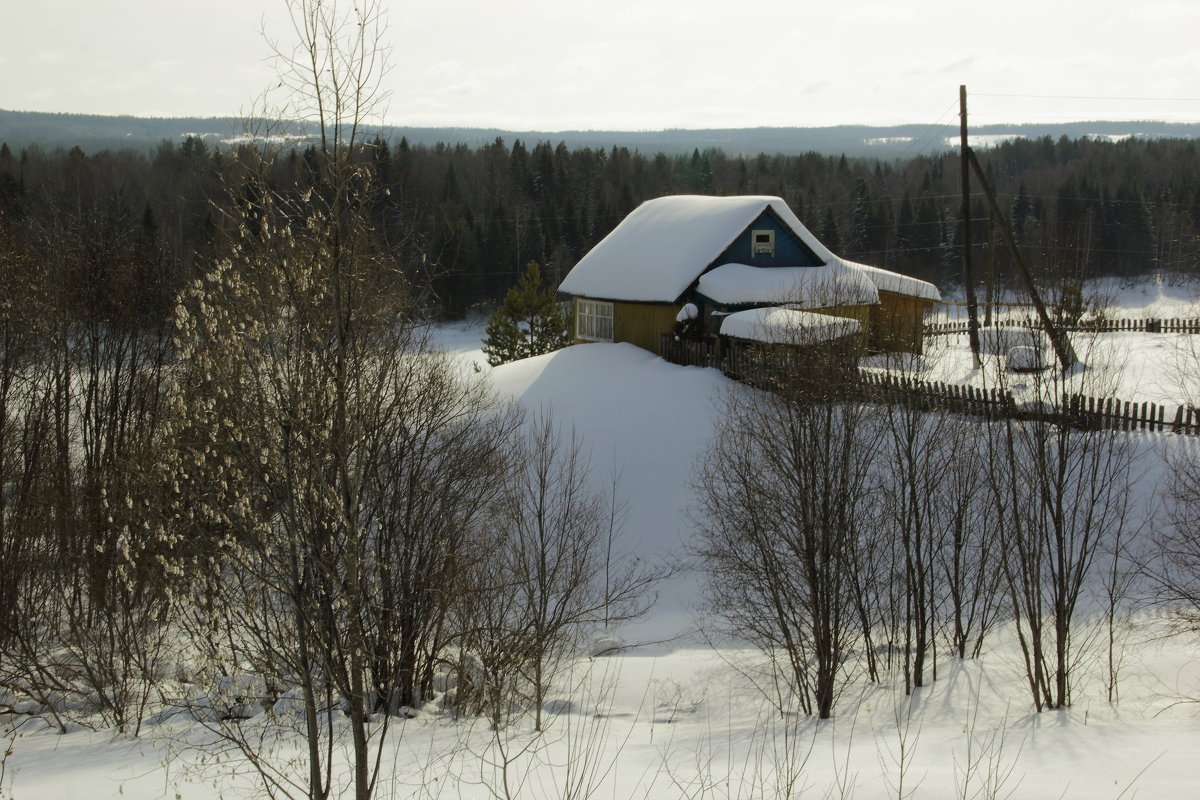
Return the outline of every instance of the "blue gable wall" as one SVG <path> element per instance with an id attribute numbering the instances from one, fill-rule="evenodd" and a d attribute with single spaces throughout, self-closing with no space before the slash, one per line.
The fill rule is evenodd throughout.
<path id="1" fill-rule="evenodd" d="M 735 263 L 768 268 L 773 267 L 823 266 L 823 262 L 770 210 L 766 210 L 710 265 L 710 269 L 729 263 Z M 775 253 L 773 257 L 762 255 L 754 255 L 752 249 L 752 231 L 769 229 L 775 231 Z"/>

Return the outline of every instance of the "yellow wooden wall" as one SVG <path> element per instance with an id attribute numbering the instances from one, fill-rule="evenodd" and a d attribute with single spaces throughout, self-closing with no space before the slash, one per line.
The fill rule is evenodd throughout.
<path id="1" fill-rule="evenodd" d="M 872 308 L 872 330 L 871 349 L 880 352 L 908 352 L 920 354 L 923 348 L 923 324 L 925 313 L 932 306 L 932 301 L 880 291 L 880 304 Z"/>
<path id="2" fill-rule="evenodd" d="M 661 335 L 672 331 L 680 306 L 645 303 L 635 303 L 613 302 L 613 311 L 614 341 L 631 343 L 657 354 Z"/>
<path id="3" fill-rule="evenodd" d="M 931 301 L 880 291 L 880 304 L 871 306 L 845 306 L 810 310 L 816 313 L 855 319 L 862 324 L 862 333 L 857 337 L 863 352 L 887 352 L 894 351 L 922 353 L 922 327 L 925 313 L 931 305 Z M 672 330 L 679 308 L 673 304 L 637 303 L 613 301 L 613 341 L 628 342 L 654 353 L 658 353 L 660 336 Z"/>
<path id="4" fill-rule="evenodd" d="M 613 311 L 613 342 L 629 342 L 658 355 L 661 334 L 668 333 L 672 331 L 679 308 L 675 303 L 670 305 L 647 303 L 637 303 L 612 301 Z M 586 343 L 590 341 L 576 338 L 575 343 Z M 581 298 L 574 298 L 576 306 Z"/>

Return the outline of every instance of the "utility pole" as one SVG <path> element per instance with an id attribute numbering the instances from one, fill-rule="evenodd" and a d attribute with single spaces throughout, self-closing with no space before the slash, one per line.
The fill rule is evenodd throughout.
<path id="1" fill-rule="evenodd" d="M 963 271 L 968 314 L 968 332 L 974 368 L 979 369 L 981 365 L 978 311 L 972 264 L 972 230 L 970 188 L 970 174 L 967 113 L 967 94 L 965 85 L 960 85 L 960 130 L 961 174 L 963 218 Z"/>
<path id="2" fill-rule="evenodd" d="M 1000 233 L 1013 258 L 1042 324 L 1064 372 L 1078 361 L 1065 330 L 1055 325 L 1049 314 L 1018 248 L 1010 226 L 978 160 L 968 144 L 967 133 L 966 86 L 960 85 L 962 184 L 964 212 L 964 277 L 969 316 L 968 329 L 975 367 L 980 367 L 978 320 L 970 253 L 971 244 L 970 227 L 970 172 L 974 171 L 989 207 L 992 221 Z"/>
<path id="3" fill-rule="evenodd" d="M 1018 248 L 1010 226 L 1000 206 L 993 190 L 973 151 L 968 151 L 969 163 L 979 181 L 997 228 L 1001 234 L 1013 258 L 1044 329 L 1049 338 L 1064 372 L 1078 361 L 1066 331 L 1054 324 Z"/>

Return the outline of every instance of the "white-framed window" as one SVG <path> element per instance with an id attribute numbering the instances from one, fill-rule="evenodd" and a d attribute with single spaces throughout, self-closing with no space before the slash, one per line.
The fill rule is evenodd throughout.
<path id="1" fill-rule="evenodd" d="M 613 338 L 613 303 L 604 301 L 578 299 L 576 309 L 576 338 L 582 340 L 611 342 Z"/>
<path id="2" fill-rule="evenodd" d="M 771 229 L 757 229 L 752 231 L 752 251 L 753 255 L 763 255 L 774 256 L 775 250 L 775 231 Z"/>

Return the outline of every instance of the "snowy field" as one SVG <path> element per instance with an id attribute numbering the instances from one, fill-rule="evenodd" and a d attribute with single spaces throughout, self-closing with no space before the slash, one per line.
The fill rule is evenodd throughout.
<path id="1" fill-rule="evenodd" d="M 1074 332 L 1070 341 L 1081 363 L 1066 376 L 1063 391 L 1097 397 L 1112 397 L 1136 403 L 1150 402 L 1170 406 L 1200 401 L 1195 364 L 1200 363 L 1200 337 L 1168 334 Z M 1019 398 L 1032 393 L 1031 379 L 1004 373 L 1002 361 L 985 359 L 984 369 L 974 369 L 966 333 L 927 336 L 924 355 L 918 359 L 875 357 L 863 365 L 878 370 L 899 370 L 929 381 L 993 388 L 1003 386 Z M 1200 304 L 1194 284 L 1179 285 L 1158 281 L 1133 286 L 1110 280 L 1088 284 L 1084 299 L 1093 310 L 1101 309 L 1106 319 L 1200 319 Z M 961 297 L 955 296 L 952 303 L 936 304 L 929 318 L 929 322 L 957 322 L 966 325 L 967 313 Z M 1032 319 L 1035 313 L 1031 306 L 996 306 L 995 320 Z M 1009 330 L 1013 342 L 1024 342 L 1026 333 Z M 1050 359 L 1054 359 L 1047 340 L 1042 346 Z"/>
<path id="2" fill-rule="evenodd" d="M 1108 318 L 1193 318 L 1200 314 L 1200 297 L 1196 283 L 1185 279 L 1169 280 L 1160 277 L 1131 283 L 1116 279 L 1100 279 L 1088 282 L 1083 293 L 1083 300 L 1091 309 L 1102 309 Z M 948 319 L 966 320 L 963 293 L 960 289 L 946 293 L 943 299 L 958 305 L 936 307 L 933 322 Z M 982 290 L 976 299 L 982 305 L 984 297 Z M 1032 307 L 1021 313 L 1033 314 Z M 1047 301 L 1053 300 L 1049 296 L 1042 298 Z"/>
<path id="3" fill-rule="evenodd" d="M 1066 375 L 1063 390 L 1068 393 L 1138 402 L 1150 402 L 1171 407 L 1198 399 L 1194 365 L 1199 353 L 1192 348 L 1200 344 L 1200 337 L 1173 334 L 1121 333 L 1076 333 L 1070 334 L 1072 346 L 1081 363 Z M 1032 393 L 1035 378 L 1005 372 L 999 359 L 985 359 L 984 369 L 974 369 L 967 333 L 927 336 L 924 355 L 916 358 L 905 356 L 879 356 L 864 360 L 863 366 L 879 371 L 901 372 L 928 381 L 975 386 L 979 388 L 1004 388 L 1021 397 Z M 1026 342 L 1030 334 L 1023 330 L 1011 330 L 1013 341 Z M 1042 346 L 1048 359 L 1053 362 L 1054 354 L 1048 343 Z"/>
<path id="4" fill-rule="evenodd" d="M 854 681 L 827 723 L 776 712 L 764 698 L 760 656 L 733 643 L 711 644 L 704 638 L 698 576 L 686 569 L 660 588 L 661 598 L 648 618 L 620 632 L 629 649 L 620 656 L 581 659 L 561 681 L 547 706 L 549 730 L 538 737 L 524 721 L 496 734 L 482 721 L 456 721 L 432 707 L 391 727 L 378 798 L 474 798 L 513 797 L 682 798 L 841 797 L 996 798 L 1187 798 L 1200 796 L 1200 647 L 1195 640 L 1165 637 L 1163 620 L 1145 613 L 1127 621 L 1118 630 L 1119 698 L 1107 700 L 1099 622 L 1084 622 L 1077 637 L 1082 659 L 1071 709 L 1036 714 L 1031 705 L 1014 633 L 1005 627 L 989 635 L 981 658 L 962 663 L 940 656 L 936 682 L 906 698 L 899 675 L 876 685 Z M 464 366 L 492 381 L 498 394 L 534 411 L 548 410 L 583 438 L 600 488 L 616 479 L 627 508 L 624 547 L 654 561 L 680 561 L 687 551 L 692 467 L 714 434 L 717 401 L 729 382 L 713 370 L 673 366 L 629 345 L 588 345 L 492 369 L 479 351 L 482 320 L 441 327 L 437 338 Z M 23 800 L 106 797 L 211 799 L 256 795 L 258 784 L 238 756 L 208 757 L 193 748 L 205 734 L 177 717 L 147 724 L 138 739 L 78 728 L 61 735 L 34 716 L 0 717 L 0 735 L 12 731 L 12 750 L 0 779 L 0 798 Z M 1177 336 L 1123 333 L 1078 344 L 1088 380 L 1101 374 L 1121 399 L 1182 402 L 1190 343 Z M 935 339 L 919 367 L 924 376 L 957 383 L 975 380 L 963 335 Z M 1129 316 L 1193 316 L 1191 296 L 1167 286 L 1122 291 L 1118 301 Z M 1179 444 L 1169 433 L 1140 437 L 1145 456 L 1142 489 L 1155 484 L 1161 450 Z M 295 742 L 283 741 L 273 751 L 280 760 L 298 754 Z"/>
<path id="5" fill-rule="evenodd" d="M 1200 727 L 1194 705 L 1178 705 L 1181 694 L 1196 696 L 1200 677 L 1194 649 L 1180 644 L 1130 640 L 1121 702 L 1109 705 L 1099 690 L 1082 693 L 1071 710 L 1032 714 L 1005 631 L 998 631 L 993 646 L 979 660 L 942 665 L 936 682 L 907 699 L 896 684 L 867 688 L 841 703 L 835 719 L 825 723 L 780 716 L 764 704 L 751 678 L 756 655 L 746 651 L 681 648 L 663 655 L 631 655 L 582 662 L 549 706 L 558 712 L 540 740 L 518 726 L 505 732 L 514 797 L 692 798 L 833 797 L 1193 798 L 1200 783 Z M 204 761 L 181 745 L 198 737 L 164 725 L 135 740 L 82 731 L 59 735 L 26 721 L 9 760 L 9 790 L 14 798 L 224 798 L 255 795 L 256 783 L 234 756 Z M 454 722 L 430 712 L 391 729 L 380 798 L 491 798 L 502 784 L 501 752 L 484 722 Z"/>

